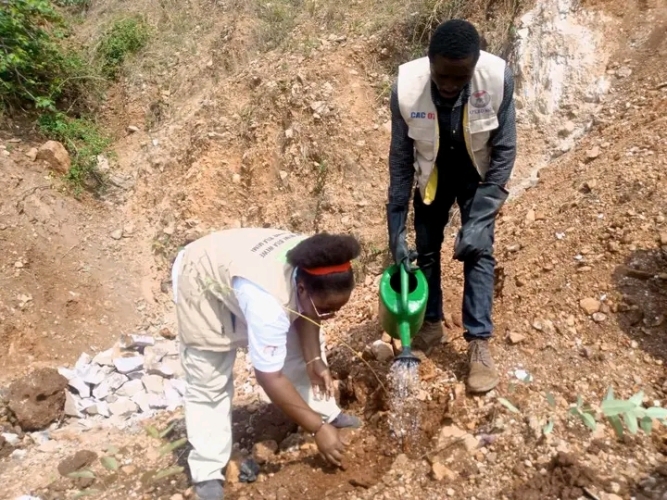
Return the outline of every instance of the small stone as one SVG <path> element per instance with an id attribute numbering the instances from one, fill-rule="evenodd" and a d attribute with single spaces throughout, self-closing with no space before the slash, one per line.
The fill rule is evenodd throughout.
<path id="1" fill-rule="evenodd" d="M 111 238 L 115 240 L 119 240 L 122 238 L 123 234 L 123 233 L 122 229 L 116 229 L 118 230 L 114 230 L 110 235 Z"/>
<path id="2" fill-rule="evenodd" d="M 72 473 L 80 470 L 92 464 L 96 460 L 98 456 L 95 452 L 87 450 L 82 450 L 77 452 L 73 455 L 60 462 L 58 466 L 58 472 L 65 477 Z"/>
<path id="3" fill-rule="evenodd" d="M 515 332 L 511 332 L 508 334 L 508 338 L 511 344 L 515 345 L 525 340 L 526 337 L 523 335 Z"/>
<path id="4" fill-rule="evenodd" d="M 97 364 L 103 366 L 113 366 L 114 349 L 113 348 L 99 353 L 94 357 L 92 361 Z"/>
<path id="5" fill-rule="evenodd" d="M 174 369 L 169 366 L 168 364 L 164 363 L 159 363 L 155 365 L 148 368 L 148 373 L 152 375 L 158 376 L 162 378 L 169 378 L 174 377 L 175 373 Z"/>
<path id="6" fill-rule="evenodd" d="M 144 357 L 141 355 L 134 354 L 136 355 L 118 357 L 113 360 L 115 368 L 119 372 L 123 374 L 127 374 L 133 372 L 142 368 L 144 363 Z"/>
<path id="7" fill-rule="evenodd" d="M 131 125 L 127 127 L 127 131 L 130 133 L 135 133 L 140 131 L 140 130 L 137 126 Z"/>
<path id="8" fill-rule="evenodd" d="M 667 232 L 661 232 L 659 236 L 660 244 L 663 245 L 667 245 Z"/>
<path id="9" fill-rule="evenodd" d="M 585 298 L 580 301 L 579 305 L 584 311 L 587 315 L 591 315 L 595 313 L 600 311 L 601 306 L 601 302 L 593 298 Z"/>
<path id="10" fill-rule="evenodd" d="M 54 141 L 48 141 L 40 147 L 35 159 L 45 161 L 54 170 L 65 175 L 69 170 L 71 165 L 71 160 L 69 154 L 64 146 L 60 142 Z"/>
<path id="11" fill-rule="evenodd" d="M 113 403 L 109 404 L 109 410 L 111 414 L 116 416 L 125 417 L 129 416 L 135 413 L 138 409 L 137 405 L 132 401 L 128 398 L 120 397 Z"/>
<path id="12" fill-rule="evenodd" d="M 637 349 L 639 347 L 639 343 L 635 340 L 632 340 L 631 343 L 631 348 L 633 349 Z"/>
<path id="13" fill-rule="evenodd" d="M 371 346 L 371 351 L 373 355 L 377 360 L 381 362 L 385 362 L 390 360 L 394 358 L 394 354 L 393 349 L 390 345 L 386 343 L 381 340 L 375 340 Z"/>
<path id="14" fill-rule="evenodd" d="M 91 356 L 86 353 L 82 353 L 75 364 L 75 369 L 79 372 L 84 372 L 90 364 L 91 364 L 92 360 Z"/>
<path id="15" fill-rule="evenodd" d="M 100 366 L 91 363 L 83 375 L 82 378 L 85 383 L 95 386 L 101 383 L 105 378 L 106 374 Z"/>
<path id="16" fill-rule="evenodd" d="M 160 335 L 164 338 L 170 340 L 172 340 L 176 338 L 177 334 L 170 329 L 165 327 L 160 330 Z"/>
<path id="17" fill-rule="evenodd" d="M 78 395 L 83 398 L 88 398 L 91 394 L 91 390 L 89 385 L 85 383 L 83 379 L 78 377 L 68 381 L 68 385 L 77 391 Z"/>
<path id="18" fill-rule="evenodd" d="M 85 410 L 87 414 L 92 415 L 100 415 L 104 417 L 109 417 L 110 413 L 108 405 L 106 402 L 100 401 L 90 406 Z"/>
<path id="19" fill-rule="evenodd" d="M 279 173 L 280 178 L 282 181 L 286 180 L 289 174 L 285 171 L 281 170 Z"/>
<path id="20" fill-rule="evenodd" d="M 234 173 L 232 177 L 232 182 L 235 184 L 240 184 L 241 180 L 241 176 L 242 175 Z"/>
<path id="21" fill-rule="evenodd" d="M 122 335 L 120 341 L 120 346 L 125 349 L 134 349 L 151 346 L 155 345 L 155 338 L 149 335 L 142 335 L 130 334 L 128 335 Z"/>
<path id="22" fill-rule="evenodd" d="M 128 377 L 122 374 L 118 373 L 112 373 L 99 385 L 92 391 L 94 397 L 99 400 L 103 400 L 110 395 L 128 381 Z"/>
<path id="23" fill-rule="evenodd" d="M 535 222 L 536 218 L 536 215 L 535 210 L 531 209 L 527 212 L 525 219 L 525 220 L 527 223 L 531 223 Z"/>
<path id="24" fill-rule="evenodd" d="M 66 396 L 65 404 L 64 409 L 64 414 L 67 416 L 79 418 L 83 418 L 83 414 L 81 412 L 79 408 L 78 402 L 74 395 L 73 395 L 68 391 L 65 396 Z"/>
<path id="25" fill-rule="evenodd" d="M 597 312 L 592 314 L 592 318 L 595 322 L 600 323 L 605 321 L 607 317 L 606 314 L 605 314 L 601 312 Z"/>
<path id="26" fill-rule="evenodd" d="M 0 433 L 0 437 L 1 435 L 7 443 L 12 446 L 17 446 L 20 442 L 21 440 L 17 434 L 16 434 L 4 432 Z"/>
<path id="27" fill-rule="evenodd" d="M 130 398 L 134 403 L 138 405 L 142 412 L 150 412 L 151 406 L 149 400 L 149 394 L 143 391 L 137 393 Z"/>
<path id="28" fill-rule="evenodd" d="M 253 446 L 252 455 L 256 462 L 260 465 L 270 461 L 275 455 L 278 450 L 278 445 L 276 441 L 268 440 L 257 443 Z"/>
<path id="29" fill-rule="evenodd" d="M 601 152 L 599 147 L 598 146 L 594 146 L 594 147 L 587 151 L 586 152 L 586 159 L 588 162 L 592 161 L 596 159 L 600 156 Z"/>
<path id="30" fill-rule="evenodd" d="M 441 481 L 445 480 L 449 482 L 453 481 L 457 478 L 457 474 L 447 467 L 439 462 L 432 463 L 432 468 L 431 470 L 432 476 L 435 481 Z"/>
<path id="31" fill-rule="evenodd" d="M 38 152 L 37 148 L 31 148 L 26 154 L 26 155 L 31 161 L 35 161 L 37 157 Z"/>
<path id="32" fill-rule="evenodd" d="M 170 497 L 170 500 L 184 500 L 184 496 L 179 493 L 176 493 Z"/>
<path id="33" fill-rule="evenodd" d="M 384 332 L 383 331 L 381 338 L 382 341 L 388 344 L 391 344 L 392 340 L 392 338 L 388 333 Z"/>
<path id="34" fill-rule="evenodd" d="M 147 392 L 151 394 L 155 394 L 162 395 L 164 388 L 163 378 L 158 375 L 146 375 L 142 378 L 142 382 Z"/>
<path id="35" fill-rule="evenodd" d="M 10 458 L 16 460 L 22 460 L 27 454 L 27 450 L 23 449 L 16 449 L 10 454 Z"/>
<path id="36" fill-rule="evenodd" d="M 128 397 L 130 398 L 143 391 L 144 387 L 142 380 L 137 379 L 135 380 L 131 380 L 122 385 L 116 392 L 116 395 L 123 397 Z"/>

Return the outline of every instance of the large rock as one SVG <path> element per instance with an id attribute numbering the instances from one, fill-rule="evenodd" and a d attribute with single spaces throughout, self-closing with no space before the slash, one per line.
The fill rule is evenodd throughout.
<path id="1" fill-rule="evenodd" d="M 67 379 L 59 374 L 57 370 L 49 368 L 44 368 L 33 372 L 11 384 L 8 391 L 8 406 L 15 416 L 18 424 L 24 431 L 35 431 L 43 429 L 63 416 L 66 396 Z"/>
<path id="2" fill-rule="evenodd" d="M 69 154 L 65 148 L 60 142 L 54 141 L 48 141 L 40 147 L 37 153 L 36 159 L 46 161 L 52 169 L 60 173 L 67 173 L 71 165 L 71 160 Z"/>

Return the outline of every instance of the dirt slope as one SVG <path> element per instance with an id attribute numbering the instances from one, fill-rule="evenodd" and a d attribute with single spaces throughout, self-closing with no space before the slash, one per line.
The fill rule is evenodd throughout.
<path id="1" fill-rule="evenodd" d="M 613 86 L 585 139 L 541 171 L 537 184 L 505 206 L 497 229 L 498 272 L 494 353 L 504 379 L 498 389 L 480 399 L 463 394 L 465 344 L 460 326 L 461 269 L 448 258 L 456 227 L 450 228 L 442 262 L 451 342 L 422 364 L 421 432 L 404 448 L 388 435 L 387 398 L 381 385 L 389 365 L 361 356 L 367 344 L 378 337 L 375 280 L 386 259 L 383 211 L 388 143 L 386 93 L 391 77 L 384 71 L 382 47 L 391 43 L 342 21 L 338 10 L 317 11 L 285 50 L 251 57 L 238 49 L 252 43 L 272 43 L 262 17 L 230 16 L 219 32 L 199 2 L 187 3 L 190 16 L 176 17 L 166 2 L 159 11 L 145 10 L 157 26 L 191 34 L 199 26 L 200 38 L 181 37 L 183 47 L 168 57 L 155 48 L 110 95 L 102 117 L 118 138 L 112 173 L 116 186 L 101 200 L 75 201 L 58 193 L 58 182 L 47 178 L 45 169 L 24 157 L 32 142 L 12 143 L 13 134 L 0 137 L 11 152 L 1 157 L 0 200 L 0 334 L 8 347 L 0 356 L 9 379 L 39 364 L 58 365 L 73 361 L 81 351 L 107 348 L 123 331 L 173 327 L 167 283 L 170 260 L 177 246 L 213 228 L 270 224 L 301 231 L 334 230 L 355 232 L 364 243 L 359 286 L 349 307 L 326 329 L 334 349 L 330 361 L 340 381 L 341 403 L 366 419 L 366 428 L 351 437 L 346 470 L 328 469 L 308 441 L 270 458 L 256 484 L 230 483 L 228 499 L 337 498 L 506 498 L 510 499 L 659 498 L 667 491 L 664 426 L 617 441 L 608 423 L 591 432 L 566 411 L 579 395 L 596 409 L 610 384 L 620 398 L 644 389 L 647 405 L 665 401 L 665 253 L 667 231 L 664 122 L 667 110 L 667 13 L 664 1 L 649 2 L 585 1 L 584 6 L 612 16 L 620 47 L 607 71 Z M 30 492 L 44 499 L 68 498 L 91 482 L 59 478 L 57 464 L 80 449 L 117 456 L 123 468 L 112 474 L 94 462 L 96 498 L 187 498 L 187 477 L 180 473 L 152 483 L 145 474 L 184 461 L 185 449 L 160 457 L 158 440 L 147 437 L 140 422 L 123 429 L 53 430 L 50 444 L 28 445 L 25 459 L 2 458 L 0 469 L 8 499 Z M 239 397 L 235 440 L 247 450 L 257 441 L 290 439 L 293 428 L 267 407 Z M 521 132 L 525 150 L 516 172 L 520 180 L 544 156 L 537 144 L 552 145 L 557 130 L 535 132 L 526 123 Z M 89 15 L 103 21 L 126 7 L 111 1 L 94 2 Z M 160 429 L 183 417 L 178 411 L 151 422 Z M 447 437 L 458 432 L 452 425 L 475 438 L 451 444 Z M 355 3 L 350 17 L 363 20 L 364 7 Z M 80 36 L 94 36 L 96 25 L 83 24 Z M 521 413 L 511 413 L 497 397 L 507 398 Z M 180 422 L 168 438 L 173 441 L 184 434 Z M 554 431 L 544 437 L 542 427 L 551 419 Z M 140 126 L 140 133 L 127 134 L 128 125 Z M 239 384 L 248 377 L 242 365 Z"/>

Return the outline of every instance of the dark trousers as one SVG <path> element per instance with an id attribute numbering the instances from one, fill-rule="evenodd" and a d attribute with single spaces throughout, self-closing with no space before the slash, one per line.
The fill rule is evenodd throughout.
<path id="1" fill-rule="evenodd" d="M 460 206 L 462 225 L 467 222 L 473 197 L 479 182 L 462 182 L 447 185 L 443 182 L 439 185 L 436 197 L 430 206 L 424 204 L 417 188 L 414 198 L 414 220 L 418 258 L 418 264 L 426 276 L 429 287 L 429 295 L 425 317 L 426 321 L 441 321 L 443 317 L 443 297 L 441 285 L 441 249 L 444 238 L 444 231 L 449 219 L 449 212 L 455 201 Z M 463 325 L 466 331 L 464 335 L 466 340 L 485 339 L 490 337 L 493 331 L 492 318 L 492 304 L 493 300 L 495 259 L 492 250 L 487 254 L 464 261 L 464 289 L 462 309 Z M 492 233 L 496 224 L 491 227 Z"/>

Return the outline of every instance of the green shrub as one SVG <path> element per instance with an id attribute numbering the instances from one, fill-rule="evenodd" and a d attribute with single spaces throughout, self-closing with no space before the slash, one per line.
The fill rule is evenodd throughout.
<path id="1" fill-rule="evenodd" d="M 128 55 L 134 54 L 143 48 L 149 40 L 150 34 L 148 25 L 141 18 L 129 18 L 116 21 L 111 27 L 101 40 L 97 50 L 97 54 L 101 61 L 103 73 L 110 78 L 115 78 L 118 74 L 122 64 Z"/>
<path id="2" fill-rule="evenodd" d="M 89 189 L 100 189 L 104 184 L 104 179 L 97 169 L 97 156 L 106 152 L 111 142 L 98 128 L 95 123 L 83 118 L 71 118 L 62 113 L 45 113 L 39 119 L 39 129 L 47 136 L 63 143 L 70 153 L 72 162 L 70 170 L 66 176 L 76 190 Z"/>
<path id="3" fill-rule="evenodd" d="M 64 48 L 63 41 L 67 27 L 62 18 L 55 10 L 49 0 L 0 0 L 0 107 L 9 108 L 23 105 L 27 102 L 32 103 L 38 108 L 55 109 L 55 104 L 59 99 L 76 94 L 78 88 L 82 83 L 83 64 L 76 54 Z"/>

